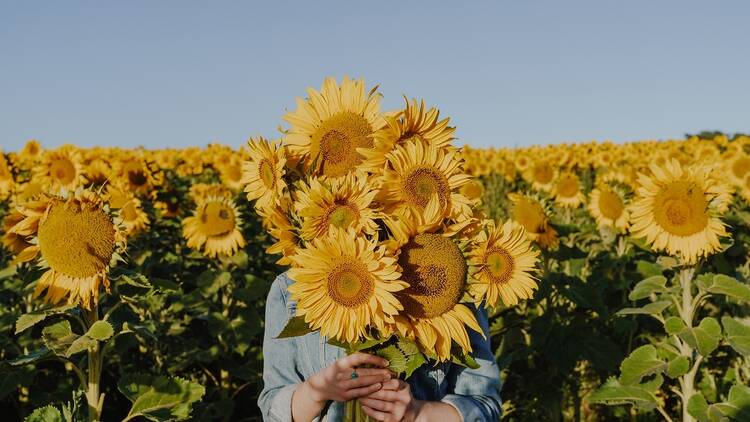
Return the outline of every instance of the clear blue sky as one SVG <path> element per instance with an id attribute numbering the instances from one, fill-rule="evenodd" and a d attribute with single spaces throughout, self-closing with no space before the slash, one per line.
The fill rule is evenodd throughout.
<path id="1" fill-rule="evenodd" d="M 28 138 L 37 138 L 47 147 L 63 144 L 160 147 L 202 145 L 213 140 L 237 146 L 253 135 L 276 136 L 282 114 L 308 86 L 319 87 L 325 75 L 364 77 L 368 84 L 381 83 L 385 109 L 401 106 L 403 94 L 423 98 L 443 111 L 458 127 L 459 142 L 479 146 L 508 146 L 599 139 L 625 140 L 675 137 L 703 129 L 750 132 L 750 1 L 403 1 L 196 2 L 182 1 L 0 1 L 0 143 L 5 151 L 19 148 Z"/>

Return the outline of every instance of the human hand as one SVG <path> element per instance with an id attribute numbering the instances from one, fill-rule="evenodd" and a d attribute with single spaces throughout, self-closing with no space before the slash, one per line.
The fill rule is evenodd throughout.
<path id="1" fill-rule="evenodd" d="M 356 353 L 340 359 L 309 378 L 301 386 L 313 401 L 323 404 L 328 401 L 347 401 L 361 397 L 379 390 L 385 382 L 391 379 L 391 372 L 387 369 L 388 361 L 380 357 L 363 353 Z M 357 377 L 352 379 L 352 374 L 356 372 Z M 375 366 L 368 368 L 362 368 L 362 366 Z"/>
<path id="2" fill-rule="evenodd" d="M 422 403 L 421 401 L 414 399 L 408 383 L 398 379 L 392 379 L 383 383 L 382 388 L 359 399 L 363 410 L 367 415 L 379 421 L 386 422 L 414 421 L 419 413 Z"/>

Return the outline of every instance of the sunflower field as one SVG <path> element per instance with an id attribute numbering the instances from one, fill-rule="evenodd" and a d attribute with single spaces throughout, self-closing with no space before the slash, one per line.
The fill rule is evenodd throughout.
<path id="1" fill-rule="evenodd" d="M 456 130 L 437 109 L 407 98 L 401 110 L 381 112 L 377 87 L 367 91 L 363 81 L 328 79 L 320 90 L 311 89 L 285 117 L 279 140 L 253 138 L 239 150 L 214 143 L 205 148 L 165 149 L 60 146 L 49 150 L 33 139 L 20 150 L 0 153 L 0 301 L 0 400 L 5 420 L 54 421 L 206 420 L 245 421 L 261 419 L 257 402 L 262 386 L 265 300 L 273 279 L 290 267 L 303 320 L 329 336 L 353 341 L 367 334 L 360 320 L 393 327 L 434 360 L 463 359 L 455 350 L 466 349 L 466 331 L 477 325 L 462 303 L 486 305 L 490 310 L 490 335 L 501 375 L 504 421 L 726 421 L 750 421 L 750 136 L 703 133 L 676 140 L 622 143 L 592 142 L 509 149 L 481 149 L 453 146 Z M 351 290 L 365 291 L 359 273 L 376 270 L 379 278 L 368 289 L 379 310 L 351 312 L 309 300 L 330 295 L 333 302 L 357 301 Z M 348 251 L 358 259 L 327 293 L 315 281 L 326 274 L 327 256 Z M 450 294 L 431 295 L 429 286 L 416 286 L 420 265 L 440 272 Z M 452 253 L 465 268 L 459 272 L 443 262 Z M 432 244 L 438 255 L 417 252 Z"/>

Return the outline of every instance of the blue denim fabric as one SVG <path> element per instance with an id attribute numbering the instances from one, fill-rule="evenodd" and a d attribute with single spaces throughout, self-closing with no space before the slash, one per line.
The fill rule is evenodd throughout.
<path id="1" fill-rule="evenodd" d="M 292 422 L 291 400 L 294 389 L 301 382 L 346 355 L 343 349 L 327 344 L 326 339 L 315 332 L 304 336 L 281 339 L 275 339 L 296 311 L 296 303 L 292 301 L 287 288 L 291 281 L 285 273 L 276 278 L 269 293 L 266 308 L 263 351 L 264 355 L 264 387 L 260 395 L 258 403 L 265 421 Z M 486 340 L 479 334 L 469 330 L 474 357 L 481 366 L 475 370 L 449 363 L 443 363 L 436 366 L 426 365 L 416 371 L 408 381 L 415 399 L 445 402 L 455 407 L 465 422 L 498 421 L 500 414 L 500 386 L 499 371 L 490 347 L 486 312 L 482 309 L 476 311 L 477 319 L 488 339 Z M 318 420 L 338 421 L 343 419 L 344 403 L 332 401 Z"/>

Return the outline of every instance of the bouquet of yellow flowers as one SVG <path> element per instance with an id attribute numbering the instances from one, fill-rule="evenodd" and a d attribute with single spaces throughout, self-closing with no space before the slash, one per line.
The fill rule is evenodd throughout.
<path id="1" fill-rule="evenodd" d="M 427 361 L 450 361 L 473 366 L 468 330 L 482 331 L 470 306 L 511 306 L 532 295 L 537 286 L 533 274 L 538 258 L 521 226 L 513 221 L 498 224 L 486 218 L 479 207 L 482 187 L 464 172 L 460 149 L 452 145 L 455 130 L 436 108 L 427 108 L 423 101 L 405 99 L 404 109 L 381 114 L 377 87 L 367 91 L 363 81 L 344 78 L 340 84 L 328 77 L 320 90 L 308 89 L 307 98 L 297 98 L 297 108 L 283 117 L 290 127 L 283 129 L 283 139 L 272 141 L 257 137 L 249 141 L 249 158 L 243 165 L 243 187 L 275 242 L 267 251 L 281 256 L 277 263 L 290 266 L 290 294 L 297 303 L 296 314 L 280 336 L 302 335 L 317 330 L 331 342 L 352 351 L 367 350 L 389 359 L 392 371 L 408 375 Z"/>

